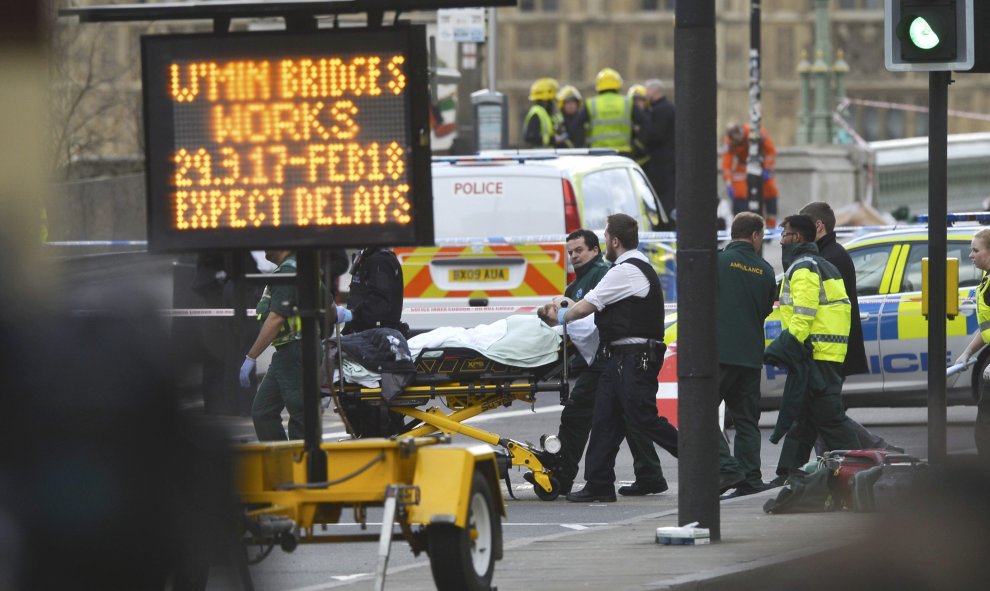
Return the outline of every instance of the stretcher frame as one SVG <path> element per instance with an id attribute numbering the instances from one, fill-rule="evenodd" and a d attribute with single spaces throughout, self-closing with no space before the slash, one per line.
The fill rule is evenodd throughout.
<path id="1" fill-rule="evenodd" d="M 563 405 L 569 396 L 566 362 L 566 347 L 562 345 L 557 360 L 543 366 L 528 368 L 506 365 L 485 357 L 479 352 L 465 348 L 427 348 L 420 352 L 415 362 L 417 373 L 412 382 L 390 401 L 384 401 L 381 387 L 372 388 L 336 381 L 333 386 L 335 396 L 344 401 L 344 414 L 348 403 L 357 403 L 380 407 L 384 405 L 390 411 L 412 418 L 419 423 L 398 437 L 425 437 L 439 432 L 446 435 L 459 434 L 505 450 L 508 460 L 499 474 L 507 480 L 509 465 L 523 467 L 532 472 L 535 492 L 540 499 L 550 501 L 559 497 L 561 486 L 553 472 L 559 468 L 561 458 L 559 452 L 548 451 L 543 444 L 547 436 L 542 437 L 539 446 L 510 438 L 482 429 L 464 424 L 466 420 L 496 408 L 509 406 L 517 400 L 535 407 L 537 393 L 557 392 Z M 419 409 L 435 400 L 440 400 L 447 410 L 436 405 Z"/>

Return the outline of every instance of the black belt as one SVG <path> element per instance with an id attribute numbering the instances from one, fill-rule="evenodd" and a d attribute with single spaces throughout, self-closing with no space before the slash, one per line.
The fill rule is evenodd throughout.
<path id="1" fill-rule="evenodd" d="M 651 340 L 643 343 L 612 345 L 607 345 L 603 348 L 607 356 L 615 355 L 636 354 L 645 353 L 657 349 L 663 345 L 662 341 L 655 340 Z"/>

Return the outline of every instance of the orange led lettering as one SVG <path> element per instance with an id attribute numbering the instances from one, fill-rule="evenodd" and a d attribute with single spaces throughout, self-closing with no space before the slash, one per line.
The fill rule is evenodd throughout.
<path id="1" fill-rule="evenodd" d="M 407 225 L 413 220 L 405 140 L 409 131 L 381 114 L 409 106 L 398 99 L 410 82 L 405 73 L 406 57 L 393 52 L 350 54 L 338 58 L 315 52 L 271 59 L 187 59 L 167 63 L 165 88 L 174 116 L 174 142 L 167 151 L 171 228 L 191 234 L 221 229 L 237 232 L 285 226 L 315 229 L 337 226 Z M 500 181 L 459 181 L 453 190 L 458 194 L 501 193 Z M 403 122 L 408 113 L 404 112 L 394 121 Z"/>
<path id="2" fill-rule="evenodd" d="M 276 227 L 281 225 L 280 209 L 280 198 L 283 192 L 282 189 L 277 189 L 273 188 L 263 192 L 259 189 L 252 190 L 248 196 L 248 220 L 250 224 L 257 228 L 263 225 Z M 267 208 L 268 213 L 264 212 Z"/>
<path id="3" fill-rule="evenodd" d="M 389 90 L 395 95 L 401 94 L 407 85 L 405 76 L 401 67 L 405 61 L 404 56 L 398 55 L 391 58 L 387 64 L 386 68 L 393 77 L 388 83 Z"/>
<path id="4" fill-rule="evenodd" d="M 404 154 L 404 150 L 398 143 L 393 141 L 386 150 L 386 174 L 393 180 L 399 180 L 405 172 L 405 164 L 403 158 Z"/>
<path id="5" fill-rule="evenodd" d="M 236 184 L 240 179 L 240 158 L 238 152 L 234 149 L 230 147 L 222 147 L 219 152 L 224 158 L 220 161 L 220 166 L 228 172 L 226 176 L 220 177 L 223 185 L 228 186 Z"/>
<path id="6" fill-rule="evenodd" d="M 341 187 L 329 187 L 323 186 L 311 191 L 301 187 L 295 191 L 296 223 L 301 226 L 313 224 L 320 226 L 333 225 L 336 221 L 329 211 L 331 202 L 327 196 L 331 197 L 337 211 L 341 209 L 336 205 L 340 204 L 342 191 Z M 349 222 L 349 218 L 341 218 L 345 224 Z"/>
<path id="7" fill-rule="evenodd" d="M 207 99 L 212 102 L 216 102 L 220 100 L 237 101 L 261 99 L 266 100 L 270 98 L 271 94 L 269 71 L 270 62 L 266 61 L 258 63 L 250 61 L 232 61 L 221 65 L 214 63 L 209 63 L 209 85 Z"/>
<path id="8" fill-rule="evenodd" d="M 359 144 L 352 143 L 347 145 L 347 180 L 352 181 L 360 181 L 365 173 L 364 150 L 361 149 Z"/>
<path id="9" fill-rule="evenodd" d="M 352 101 L 346 100 L 344 101 L 337 101 L 331 109 L 331 119 L 336 122 L 330 128 L 330 133 L 334 139 L 344 140 L 345 139 L 350 139 L 356 136 L 360 129 L 353 119 L 358 115 L 358 110 Z"/>
<path id="10" fill-rule="evenodd" d="M 411 204 L 406 197 L 409 191 L 409 185 L 404 183 L 395 186 L 391 198 L 391 203 L 393 206 L 390 213 L 392 218 L 399 223 L 404 225 L 409 223 L 412 219 L 408 212 L 411 210 Z"/>
<path id="11" fill-rule="evenodd" d="M 173 99 L 177 102 L 191 102 L 196 99 L 200 92 L 199 81 L 200 77 L 206 77 L 209 71 L 207 64 L 197 63 L 186 64 L 185 81 L 182 80 L 182 76 L 181 67 L 177 64 L 170 65 L 170 92 Z"/>
<path id="12" fill-rule="evenodd" d="M 244 206 L 243 201 L 246 191 L 242 189 L 234 189 L 229 192 L 228 199 L 229 227 L 234 228 L 243 228 L 247 226 L 248 222 L 244 219 L 238 218 L 238 210 Z"/>

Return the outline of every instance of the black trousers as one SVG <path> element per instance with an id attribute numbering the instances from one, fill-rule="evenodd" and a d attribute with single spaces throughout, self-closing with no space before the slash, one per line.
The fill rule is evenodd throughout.
<path id="1" fill-rule="evenodd" d="M 643 352 L 633 349 L 623 349 L 610 356 L 605 370 L 602 374 L 596 396 L 590 439 L 586 459 L 585 475 L 587 486 L 594 490 L 606 489 L 614 486 L 615 478 L 614 465 L 616 456 L 625 433 L 624 416 L 655 443 L 677 458 L 678 432 L 665 417 L 659 416 L 656 404 L 657 376 L 662 365 L 662 360 L 643 362 Z"/>
<path id="2" fill-rule="evenodd" d="M 592 426 L 596 396 L 601 372 L 589 368 L 579 374 L 571 391 L 569 401 L 562 411 L 558 435 L 561 442 L 561 466 L 555 473 L 562 484 L 571 484 L 578 475 L 580 461 L 585 452 Z M 647 437 L 634 425 L 624 419 L 624 427 L 626 434 L 626 441 L 633 458 L 633 469 L 636 481 L 648 484 L 659 483 L 664 480 L 660 461 L 652 440 Z"/>
<path id="3" fill-rule="evenodd" d="M 762 485 L 761 458 L 761 444 L 762 438 L 759 426 L 760 411 L 759 404 L 761 395 L 760 386 L 762 368 L 752 368 L 735 365 L 719 364 L 719 387 L 720 395 L 725 402 L 728 415 L 732 418 L 735 430 L 734 452 L 730 452 L 729 446 L 724 437 L 719 436 L 719 457 L 720 472 L 729 482 L 744 478 L 749 485 L 756 487 Z"/>
<path id="4" fill-rule="evenodd" d="M 819 434 L 830 450 L 857 449 L 859 445 L 859 440 L 846 415 L 841 398 L 841 391 L 844 380 L 841 373 L 842 364 L 833 362 L 815 361 L 825 380 L 826 384 L 825 390 L 817 395 L 808 394 L 804 400 L 801 413 L 786 434 L 778 461 L 777 474 L 786 476 L 800 469 L 808 462 L 809 454 Z"/>

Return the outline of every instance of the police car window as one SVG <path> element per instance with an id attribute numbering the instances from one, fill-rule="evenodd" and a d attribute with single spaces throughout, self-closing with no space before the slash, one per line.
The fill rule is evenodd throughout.
<path id="1" fill-rule="evenodd" d="M 644 175 L 638 170 L 632 170 L 632 182 L 645 208 L 646 213 L 653 230 L 660 225 L 659 205 L 651 187 Z"/>
<path id="2" fill-rule="evenodd" d="M 627 170 L 623 168 L 598 171 L 590 173 L 584 176 L 581 185 L 584 217 L 583 224 L 585 228 L 600 229 L 605 228 L 608 214 L 617 213 L 625 213 L 639 220 L 641 218 L 636 195 L 631 184 Z"/>
<path id="3" fill-rule="evenodd" d="M 962 242 L 956 241 L 947 243 L 947 257 L 959 259 L 959 272 L 958 277 L 959 287 L 973 287 L 979 284 L 981 277 L 981 273 L 968 258 L 970 247 L 970 242 Z M 900 291 L 920 291 L 922 284 L 922 259 L 928 256 L 928 244 L 912 244 L 905 268 Z"/>
<path id="4" fill-rule="evenodd" d="M 849 250 L 849 254 L 852 259 L 856 273 L 857 289 L 857 296 L 878 295 L 880 290 L 880 286 L 893 245 L 881 245 L 873 247 L 867 247 Z"/>

